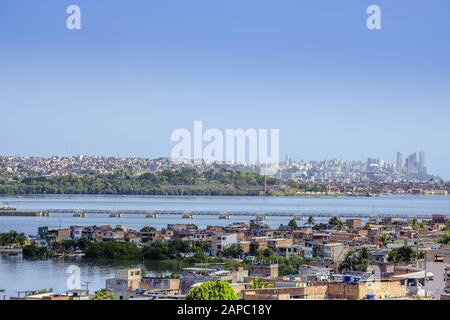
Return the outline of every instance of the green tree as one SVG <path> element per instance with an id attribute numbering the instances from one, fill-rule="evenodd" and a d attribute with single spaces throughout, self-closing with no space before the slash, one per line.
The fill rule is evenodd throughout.
<path id="1" fill-rule="evenodd" d="M 14 246 L 21 246 L 25 244 L 27 238 L 26 237 L 24 233 L 19 233 L 16 231 L 9 231 L 5 233 L 0 233 L 0 245 L 3 246 L 13 247 Z"/>
<path id="2" fill-rule="evenodd" d="M 438 243 L 443 244 L 449 244 L 450 242 L 450 229 L 447 234 L 443 236 L 438 239 Z"/>
<path id="3" fill-rule="evenodd" d="M 186 296 L 186 300 L 239 300 L 238 296 L 232 287 L 227 281 L 223 280 L 218 280 L 214 282 L 209 281 L 202 284 L 190 290 Z"/>
<path id="4" fill-rule="evenodd" d="M 294 229 L 298 228 L 298 227 L 297 223 L 295 219 L 291 219 L 288 224 L 288 226 Z"/>
<path id="5" fill-rule="evenodd" d="M 393 263 L 407 263 L 407 264 L 411 263 L 415 261 L 423 255 L 424 254 L 418 254 L 412 247 L 408 246 L 402 246 L 404 247 L 394 249 L 389 252 L 388 255 L 388 260 Z"/>
<path id="6" fill-rule="evenodd" d="M 207 252 L 211 250 L 211 246 L 209 242 L 207 241 L 196 241 L 191 249 L 191 251 L 195 253 L 200 252 L 202 253 Z"/>
<path id="7" fill-rule="evenodd" d="M 344 259 L 339 266 L 339 271 L 342 272 L 350 272 L 354 270 L 355 259 L 354 254 L 353 252 L 348 252 L 345 257 Z"/>
<path id="8" fill-rule="evenodd" d="M 390 236 L 386 233 L 381 233 L 379 237 L 379 240 L 383 247 L 386 247 L 387 245 L 391 240 Z"/>
<path id="9" fill-rule="evenodd" d="M 156 228 L 151 226 L 147 226 L 143 227 L 140 231 L 141 233 L 154 232 L 156 231 Z"/>
<path id="10" fill-rule="evenodd" d="M 338 229 L 336 230 L 341 230 L 343 228 L 343 224 L 339 217 L 333 216 L 335 217 L 330 218 L 329 223 L 329 225 L 333 228 Z"/>
<path id="11" fill-rule="evenodd" d="M 95 243 L 88 247 L 85 254 L 86 258 L 114 259 L 121 260 L 134 260 L 141 259 L 142 255 L 141 251 L 134 243 L 114 241 L 108 242 L 99 242 Z"/>
<path id="12" fill-rule="evenodd" d="M 223 250 L 223 254 L 225 257 L 238 258 L 243 254 L 243 250 L 240 244 L 234 244 L 232 245 L 227 247 Z"/>
<path id="13" fill-rule="evenodd" d="M 191 251 L 190 246 L 188 242 L 177 239 L 173 240 L 168 243 L 169 247 L 169 257 L 172 258 L 176 258 L 181 256 L 181 254 L 185 254 Z"/>
<path id="14" fill-rule="evenodd" d="M 415 230 L 417 231 L 418 230 L 422 228 L 423 227 L 421 223 L 420 225 L 418 218 L 415 217 L 412 221 L 411 223 L 411 227 Z"/>
<path id="15" fill-rule="evenodd" d="M 92 299 L 93 300 L 117 300 L 116 295 L 114 292 L 110 292 L 105 289 L 103 289 L 98 291 L 97 291 Z"/>
<path id="16" fill-rule="evenodd" d="M 370 262 L 370 255 L 368 250 L 365 246 L 362 249 L 356 252 L 348 252 L 343 261 L 339 266 L 339 270 L 342 272 L 366 272 L 369 266 Z"/>
<path id="17" fill-rule="evenodd" d="M 274 254 L 272 250 L 268 248 L 261 248 L 257 250 L 256 255 L 257 259 L 261 259 L 272 258 L 274 257 Z"/>
<path id="18" fill-rule="evenodd" d="M 25 245 L 22 250 L 22 254 L 25 259 L 41 259 L 50 257 L 51 255 L 47 248 L 45 247 L 38 247 L 34 245 Z"/>
<path id="19" fill-rule="evenodd" d="M 269 286 L 269 284 L 262 278 L 256 277 L 252 279 L 249 288 L 252 289 L 261 289 L 268 288 Z"/>
<path id="20" fill-rule="evenodd" d="M 310 215 L 307 220 L 307 225 L 311 227 L 311 226 L 315 225 L 315 220 L 313 216 L 311 215 Z"/>
<path id="21" fill-rule="evenodd" d="M 169 252 L 170 250 L 167 241 L 160 240 L 152 242 L 143 248 L 143 255 L 145 259 L 156 260 L 164 260 L 169 259 Z"/>

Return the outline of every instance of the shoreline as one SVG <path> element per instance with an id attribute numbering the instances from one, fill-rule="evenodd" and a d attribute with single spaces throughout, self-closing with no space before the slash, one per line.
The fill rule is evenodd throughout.
<path id="1" fill-rule="evenodd" d="M 443 194 L 402 194 L 398 193 L 370 195 L 371 196 L 363 195 L 331 194 L 279 194 L 257 195 L 212 195 L 208 194 L 190 195 L 170 195 L 148 194 L 68 194 L 43 194 L 10 194 L 12 195 L 4 194 L 0 195 L 0 199 L 9 198 L 41 198 L 45 197 L 56 198 L 86 197 L 87 198 L 102 197 L 106 198 L 110 197 L 123 197 L 152 198 L 199 198 L 203 197 L 212 198 L 246 198 L 244 197 L 253 198 L 314 198 L 345 198 L 350 199 L 354 198 L 361 199 L 368 198 L 368 199 L 388 197 L 430 197 L 437 198 L 435 197 L 450 198 L 450 194 L 445 195 Z"/>

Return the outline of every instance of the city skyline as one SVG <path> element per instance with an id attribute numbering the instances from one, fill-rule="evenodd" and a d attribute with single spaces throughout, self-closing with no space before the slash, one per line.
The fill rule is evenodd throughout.
<path id="1" fill-rule="evenodd" d="M 396 161 L 391 162 L 378 158 L 369 157 L 365 160 L 352 160 L 335 158 L 315 160 L 293 159 L 287 154 L 270 175 L 285 179 L 290 179 L 316 182 L 339 181 L 343 182 L 384 181 L 426 181 L 432 179 L 441 179 L 448 181 L 437 173 L 427 171 L 424 150 L 410 154 L 403 163 L 403 154 L 398 151 Z M 165 157 L 152 158 L 132 157 L 119 157 L 96 155 L 80 155 L 64 156 L 54 155 L 50 157 L 20 156 L 10 156 L 0 155 L 0 164 L 3 172 L 10 174 L 14 178 L 26 177 L 31 174 L 46 176 L 85 173 L 89 172 L 110 173 L 123 170 L 129 170 L 135 172 L 165 170 L 171 168 L 177 169 L 187 166 L 210 169 L 210 165 L 224 165 L 236 168 L 251 168 L 261 174 L 266 174 L 262 166 L 255 163 L 232 163 L 221 161 L 185 159 Z"/>
<path id="2" fill-rule="evenodd" d="M 82 30 L 66 30 L 66 9 L 73 1 L 44 2 L 27 17 L 30 0 L 3 1 L 0 7 L 0 56 L 0 106 L 3 129 L 8 139 L 0 140 L 0 154 L 40 156 L 90 154 L 155 158 L 169 155 L 174 144 L 170 140 L 171 133 L 178 128 L 191 128 L 193 121 L 202 120 L 207 128 L 249 128 L 280 129 L 280 155 L 288 154 L 295 159 L 363 159 L 376 156 L 395 163 L 397 151 L 427 150 L 427 170 L 450 180 L 450 151 L 445 149 L 445 137 L 449 137 L 450 65 L 449 16 L 450 4 L 442 1 L 377 1 L 382 13 L 382 30 L 367 30 L 367 8 L 373 1 L 334 2 L 322 0 L 307 4 L 288 0 L 281 5 L 272 1 L 230 1 L 212 4 L 207 1 L 164 3 L 156 1 L 136 1 L 131 5 L 123 1 L 96 2 L 80 0 L 74 2 L 82 8 Z"/>

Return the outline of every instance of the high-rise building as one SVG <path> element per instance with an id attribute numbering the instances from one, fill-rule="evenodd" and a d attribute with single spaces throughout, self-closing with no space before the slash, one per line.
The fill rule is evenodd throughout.
<path id="1" fill-rule="evenodd" d="M 403 172 L 403 154 L 399 152 L 397 152 L 396 163 L 396 172 L 400 174 Z"/>
<path id="2" fill-rule="evenodd" d="M 419 153 L 418 168 L 418 173 L 421 175 L 425 175 L 427 174 L 427 170 L 425 164 L 425 153 L 424 151 L 420 151 Z"/>
<path id="3" fill-rule="evenodd" d="M 409 175 L 417 175 L 419 172 L 418 154 L 416 153 L 414 153 L 412 154 L 406 158 L 405 166 L 406 172 Z"/>

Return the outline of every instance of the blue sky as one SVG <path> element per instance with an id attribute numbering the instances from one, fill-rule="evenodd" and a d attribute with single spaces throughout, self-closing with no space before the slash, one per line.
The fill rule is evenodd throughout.
<path id="1" fill-rule="evenodd" d="M 38 5 L 32 0 L 2 0 L 0 4 L 0 106 L 2 129 L 0 153 L 38 156 L 88 154 L 155 157 L 168 156 L 173 145 L 169 135 L 176 128 L 192 129 L 194 120 L 203 120 L 205 128 L 280 128 L 281 155 L 289 154 L 294 159 L 323 159 L 327 158 L 360 159 L 378 157 L 394 162 L 397 150 L 406 153 L 422 150 L 426 151 L 429 171 L 450 178 L 450 151 L 448 147 L 450 110 L 450 2 L 446 0 L 348 0 L 344 1 L 252 0 L 132 0 L 40 0 Z M 80 5 L 82 12 L 82 30 L 70 31 L 66 28 L 66 7 L 71 4 Z M 366 28 L 366 8 L 371 4 L 380 5 L 382 12 L 382 30 L 370 31 Z"/>

